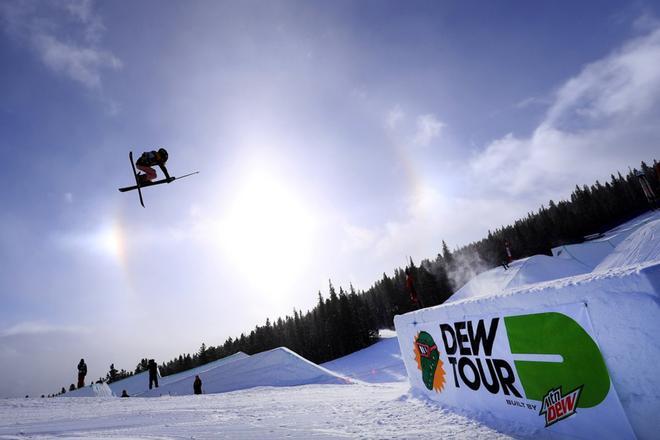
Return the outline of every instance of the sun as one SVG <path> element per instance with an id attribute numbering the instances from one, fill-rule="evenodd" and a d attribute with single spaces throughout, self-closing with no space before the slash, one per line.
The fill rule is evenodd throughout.
<path id="1" fill-rule="evenodd" d="M 285 288 L 291 284 L 309 260 L 311 254 L 314 229 L 314 219 L 312 213 L 294 186 L 270 171 L 261 168 L 246 174 L 235 190 L 225 215 L 219 225 L 220 241 L 227 258 L 249 277 L 249 282 L 258 287 Z"/>

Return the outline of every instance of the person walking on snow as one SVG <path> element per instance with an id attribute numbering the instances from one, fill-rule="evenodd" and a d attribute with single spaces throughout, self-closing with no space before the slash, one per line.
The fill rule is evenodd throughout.
<path id="1" fill-rule="evenodd" d="M 199 376 L 200 375 L 196 375 L 195 379 L 193 384 L 194 394 L 199 395 L 197 394 L 202 394 L 202 382 Z"/>
<path id="2" fill-rule="evenodd" d="M 157 166 L 161 169 L 168 183 L 174 180 L 169 174 L 165 165 L 168 159 L 168 152 L 163 148 L 161 148 L 157 151 L 144 152 L 136 161 L 136 168 L 143 172 L 145 174 L 138 174 L 138 178 L 142 184 L 149 183 L 157 177 L 157 173 L 152 167 Z"/>
<path id="3" fill-rule="evenodd" d="M 87 367 L 84 361 L 84 359 L 81 359 L 77 367 L 78 369 L 78 381 L 77 388 L 82 388 L 85 386 L 84 381 L 85 377 L 87 373 Z"/>
<path id="4" fill-rule="evenodd" d="M 158 368 L 156 363 L 154 359 L 150 359 L 148 362 L 149 380 L 149 389 L 152 389 L 152 387 L 155 383 L 155 387 L 158 388 Z"/>

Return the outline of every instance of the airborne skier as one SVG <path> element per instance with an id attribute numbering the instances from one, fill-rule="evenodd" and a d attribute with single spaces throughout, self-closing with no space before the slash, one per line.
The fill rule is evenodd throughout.
<path id="1" fill-rule="evenodd" d="M 131 186 L 119 188 L 120 193 L 128 191 L 137 190 L 140 198 L 140 203 L 144 208 L 144 203 L 141 190 L 144 187 L 158 185 L 164 183 L 169 183 L 178 178 L 170 176 L 165 165 L 168 159 L 168 153 L 163 147 L 156 151 L 144 152 L 134 164 L 132 152 L 129 152 L 129 158 L 136 184 L 135 186 Z M 154 181 L 157 175 L 155 170 L 151 168 L 157 165 L 165 175 L 165 179 Z M 180 179 L 200 173 L 196 171 L 177 177 Z M 136 168 L 142 171 L 144 173 L 137 173 Z"/>
<path id="2" fill-rule="evenodd" d="M 170 176 L 165 165 L 168 159 L 168 152 L 163 148 L 161 148 L 157 151 L 144 152 L 136 161 L 136 168 L 143 172 L 145 174 L 137 174 L 140 184 L 151 183 L 157 176 L 157 172 L 151 167 L 158 166 L 165 176 L 167 183 L 171 182 L 173 180 Z"/>

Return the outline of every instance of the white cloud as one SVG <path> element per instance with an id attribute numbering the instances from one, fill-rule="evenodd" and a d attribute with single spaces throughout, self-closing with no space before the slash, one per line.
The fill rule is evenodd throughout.
<path id="1" fill-rule="evenodd" d="M 576 184 L 591 184 L 596 179 L 604 179 L 617 170 L 623 170 L 657 154 L 660 127 L 657 123 L 660 112 L 660 30 L 656 28 L 653 32 L 633 40 L 608 56 L 584 67 L 581 72 L 559 87 L 544 119 L 529 137 L 519 137 L 509 134 L 492 142 L 480 153 L 472 158 L 470 164 L 473 180 L 483 192 L 501 191 L 512 196 L 530 195 L 541 203 L 549 197 L 565 197 Z"/>
<path id="2" fill-rule="evenodd" d="M 62 326 L 39 322 L 31 322 L 29 321 L 20 323 L 0 331 L 0 338 L 15 336 L 37 335 L 53 333 L 81 333 L 86 331 L 85 328 L 77 326 Z"/>
<path id="3" fill-rule="evenodd" d="M 341 247 L 343 252 L 349 252 L 360 251 L 371 247 L 377 238 L 377 234 L 369 228 L 365 228 L 354 225 L 344 223 L 343 229 L 344 235 Z"/>
<path id="4" fill-rule="evenodd" d="M 16 40 L 30 47 L 49 70 L 79 83 L 89 89 L 100 90 L 102 82 L 102 71 L 106 69 L 118 70 L 123 66 L 121 60 L 110 52 L 97 46 L 105 29 L 100 17 L 93 12 L 93 3 L 89 0 L 69 0 L 51 5 L 35 2 L 7 2 L 0 5 L 0 21 L 8 34 Z"/>
<path id="5" fill-rule="evenodd" d="M 396 105 L 394 108 L 389 111 L 386 120 L 386 126 L 391 130 L 395 129 L 398 125 L 404 118 L 405 114 L 400 106 Z"/>
<path id="6" fill-rule="evenodd" d="M 98 50 L 65 43 L 50 35 L 34 35 L 33 43 L 45 65 L 55 72 L 63 74 L 91 89 L 101 87 L 101 70 L 106 67 L 117 69 L 122 66 L 121 61 L 110 53 Z"/>
<path id="7" fill-rule="evenodd" d="M 559 89 L 556 100 L 549 110 L 543 125 L 554 126 L 564 126 L 567 119 L 577 118 L 579 122 L 586 123 L 595 121 L 608 122 L 609 118 L 628 119 L 637 117 L 657 105 L 660 90 L 660 28 L 644 37 L 635 39 L 608 57 L 586 66 L 580 74 L 570 80 Z"/>
<path id="8" fill-rule="evenodd" d="M 418 116 L 416 123 L 417 122 L 416 132 L 413 139 L 413 144 L 425 147 L 429 145 L 433 139 L 437 138 L 440 135 L 441 129 L 446 125 L 438 120 L 436 116 L 432 114 L 426 114 Z"/>

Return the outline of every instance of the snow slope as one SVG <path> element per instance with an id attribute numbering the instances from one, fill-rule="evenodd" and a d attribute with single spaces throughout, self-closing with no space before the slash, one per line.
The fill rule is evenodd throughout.
<path id="1" fill-rule="evenodd" d="M 454 293 L 447 303 L 455 302 L 461 300 L 495 295 L 507 291 L 512 291 L 522 287 L 542 282 L 607 270 L 611 268 L 657 260 L 660 251 L 648 242 L 658 243 L 651 238 L 658 233 L 658 221 L 660 221 L 660 212 L 650 212 L 623 224 L 609 231 L 596 239 L 577 244 L 560 246 L 553 249 L 553 257 L 538 255 L 512 262 L 508 270 L 500 266 L 479 274 Z M 626 254 L 614 261 L 615 255 Z M 628 254 L 636 252 L 637 257 Z M 645 246 L 643 252 L 640 246 Z"/>
<path id="2" fill-rule="evenodd" d="M 222 394 L 165 397 L 149 399 L 137 398 L 120 399 L 0 399 L 0 439 L 42 439 L 46 438 L 89 439 L 211 439 L 344 439 L 351 438 L 374 439 L 412 439 L 416 438 L 437 439 L 534 439 L 539 434 L 527 427 L 502 423 L 493 419 L 478 420 L 443 408 L 408 393 L 408 382 L 389 384 L 317 385 L 277 388 L 258 388 Z"/>
<path id="3" fill-rule="evenodd" d="M 283 387 L 312 384 L 350 384 L 350 380 L 315 364 L 303 358 L 287 348 L 278 348 L 219 365 L 211 369 L 199 373 L 205 394 L 226 392 L 263 386 Z M 194 374 L 183 377 L 176 381 L 168 383 L 156 389 L 148 390 L 140 394 L 141 397 L 155 397 L 163 395 L 187 395 L 193 393 Z"/>
<path id="4" fill-rule="evenodd" d="M 402 359 L 396 334 L 393 333 L 387 337 L 382 337 L 380 341 L 366 348 L 339 359 L 322 364 L 321 366 L 350 378 L 371 383 L 379 383 L 407 381 L 407 376 L 404 363 Z"/>
<path id="5" fill-rule="evenodd" d="M 660 262 L 660 219 L 649 222 L 632 233 L 622 242 L 596 267 L 595 271 L 606 271 L 615 268 Z"/>
<path id="6" fill-rule="evenodd" d="M 101 384 L 93 383 L 88 386 L 72 391 L 70 391 L 60 396 L 62 397 L 115 397 L 115 395 L 110 387 L 106 383 Z"/>
<path id="7" fill-rule="evenodd" d="M 231 362 L 249 357 L 250 356 L 242 352 L 237 353 L 192 369 L 175 374 L 162 377 L 159 376 L 159 385 L 162 387 L 181 380 L 188 377 L 192 377 L 191 384 L 195 375 L 203 372 Z M 109 385 L 112 393 L 116 396 L 120 396 L 125 389 L 130 396 L 136 396 L 148 391 L 149 379 L 148 372 L 143 372 L 110 384 Z M 65 393 L 62 397 L 89 397 L 96 396 L 86 389 L 91 387 L 86 387 L 78 390 Z"/>

